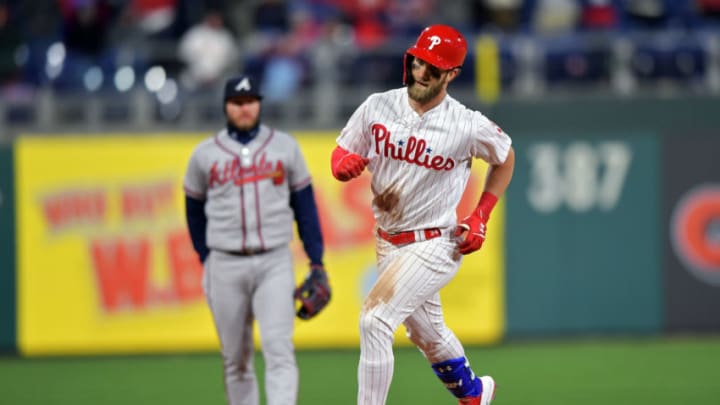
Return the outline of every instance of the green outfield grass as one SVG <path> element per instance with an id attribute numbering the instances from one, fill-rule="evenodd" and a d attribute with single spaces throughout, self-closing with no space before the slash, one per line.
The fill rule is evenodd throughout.
<path id="1" fill-rule="evenodd" d="M 663 405 L 691 404 L 699 405 L 720 403 L 720 337 L 684 338 L 564 340 L 507 343 L 492 347 L 469 348 L 468 354 L 477 373 L 491 373 L 500 385 L 493 405 L 518 404 L 529 405 L 594 404 Z M 221 364 L 217 354 L 150 356 L 22 359 L 14 357 L 0 358 L 0 405 L 43 404 L 99 405 L 104 404 L 224 404 Z M 300 351 L 297 356 L 301 372 L 300 405 L 350 405 L 355 403 L 357 351 Z M 415 349 L 396 349 L 395 373 L 388 404 L 405 405 L 456 403 L 436 379 L 422 356 Z M 262 370 L 262 363 L 258 360 L 258 369 Z"/>

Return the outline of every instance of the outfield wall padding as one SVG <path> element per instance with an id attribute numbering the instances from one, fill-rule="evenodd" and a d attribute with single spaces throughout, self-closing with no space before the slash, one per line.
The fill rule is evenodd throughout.
<path id="1" fill-rule="evenodd" d="M 16 337 L 16 309 L 15 276 L 15 228 L 13 151 L 11 144 L 0 144 L 0 353 L 14 352 Z"/>

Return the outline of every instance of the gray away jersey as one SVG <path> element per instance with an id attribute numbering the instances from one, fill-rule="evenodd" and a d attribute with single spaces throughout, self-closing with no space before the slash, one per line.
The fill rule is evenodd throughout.
<path id="1" fill-rule="evenodd" d="M 205 213 L 208 219 L 206 236 L 208 248 L 216 250 L 233 251 L 249 249 L 270 249 L 289 243 L 292 239 L 293 212 L 289 205 L 290 193 L 306 187 L 312 180 L 296 140 L 290 135 L 261 124 L 258 135 L 246 145 L 233 140 L 224 129 L 196 146 L 192 153 L 184 180 L 184 190 L 189 197 L 205 201 Z"/>

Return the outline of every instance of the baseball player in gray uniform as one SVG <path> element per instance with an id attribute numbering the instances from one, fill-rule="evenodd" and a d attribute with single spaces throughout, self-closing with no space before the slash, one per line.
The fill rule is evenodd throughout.
<path id="1" fill-rule="evenodd" d="M 184 180 L 187 223 L 194 248 L 204 266 L 203 287 L 220 340 L 227 400 L 232 405 L 257 405 L 259 400 L 257 379 L 253 367 L 253 321 L 258 321 L 265 367 L 266 396 L 268 405 L 291 405 L 297 402 L 298 372 L 292 340 L 295 314 L 304 319 L 310 319 L 328 303 L 330 293 L 323 265 L 323 241 L 309 172 L 298 144 L 290 135 L 260 123 L 261 99 L 257 81 L 250 76 L 244 75 L 227 80 L 224 91 L 224 109 L 227 120 L 227 127 L 198 144 L 190 157 Z M 297 230 L 311 265 L 305 285 L 320 286 L 311 291 L 296 290 L 291 251 L 288 245 L 293 236 L 293 219 L 297 224 Z M 319 298 L 296 310 L 294 297 L 300 292 Z"/>
<path id="2" fill-rule="evenodd" d="M 376 245 L 378 278 L 365 300 L 360 313 L 361 353 L 358 370 L 359 389 L 357 403 L 361 405 L 385 404 L 393 372 L 393 337 L 395 331 L 403 322 L 409 338 L 427 358 L 436 375 L 461 404 L 490 405 L 497 385 L 491 376 L 476 377 L 458 339 L 445 323 L 439 292 L 457 273 L 462 256 L 478 250 L 485 239 L 486 225 L 493 207 L 509 185 L 514 167 L 514 153 L 509 135 L 479 112 L 470 110 L 447 94 L 447 86 L 460 72 L 467 50 L 466 40 L 454 27 L 435 25 L 424 29 L 404 57 L 404 87 L 370 95 L 353 114 L 339 136 L 331 160 L 332 173 L 339 181 L 347 181 L 360 175 L 366 166 L 372 174 L 371 187 L 374 196 L 372 206 L 376 222 Z M 489 164 L 484 190 L 477 206 L 471 214 L 458 223 L 455 212 L 469 178 L 473 159 L 482 159 Z M 482 322 L 482 314 L 478 314 L 471 322 Z"/>

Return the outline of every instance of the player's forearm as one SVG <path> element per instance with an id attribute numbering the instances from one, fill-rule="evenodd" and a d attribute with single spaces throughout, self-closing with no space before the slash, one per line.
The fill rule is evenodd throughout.
<path id="1" fill-rule="evenodd" d="M 199 200 L 186 196 L 185 200 L 186 204 L 186 219 L 192 243 L 195 250 L 200 258 L 201 262 L 204 262 L 209 252 L 206 242 L 206 236 L 207 218 L 204 212 L 204 201 Z"/>
<path id="2" fill-rule="evenodd" d="M 300 190 L 292 192 L 290 198 L 290 205 L 294 213 L 297 225 L 298 234 L 303 243 L 303 247 L 311 263 L 315 265 L 323 265 L 322 261 L 324 246 L 320 225 L 318 213 L 313 192 L 312 185 L 309 185 Z"/>
<path id="3" fill-rule="evenodd" d="M 508 155 L 504 163 L 497 165 L 491 165 L 488 170 L 485 183 L 484 192 L 490 193 L 498 198 L 500 198 L 505 192 L 511 181 L 513 174 L 515 162 L 515 155 L 514 150 L 511 146 Z"/>

